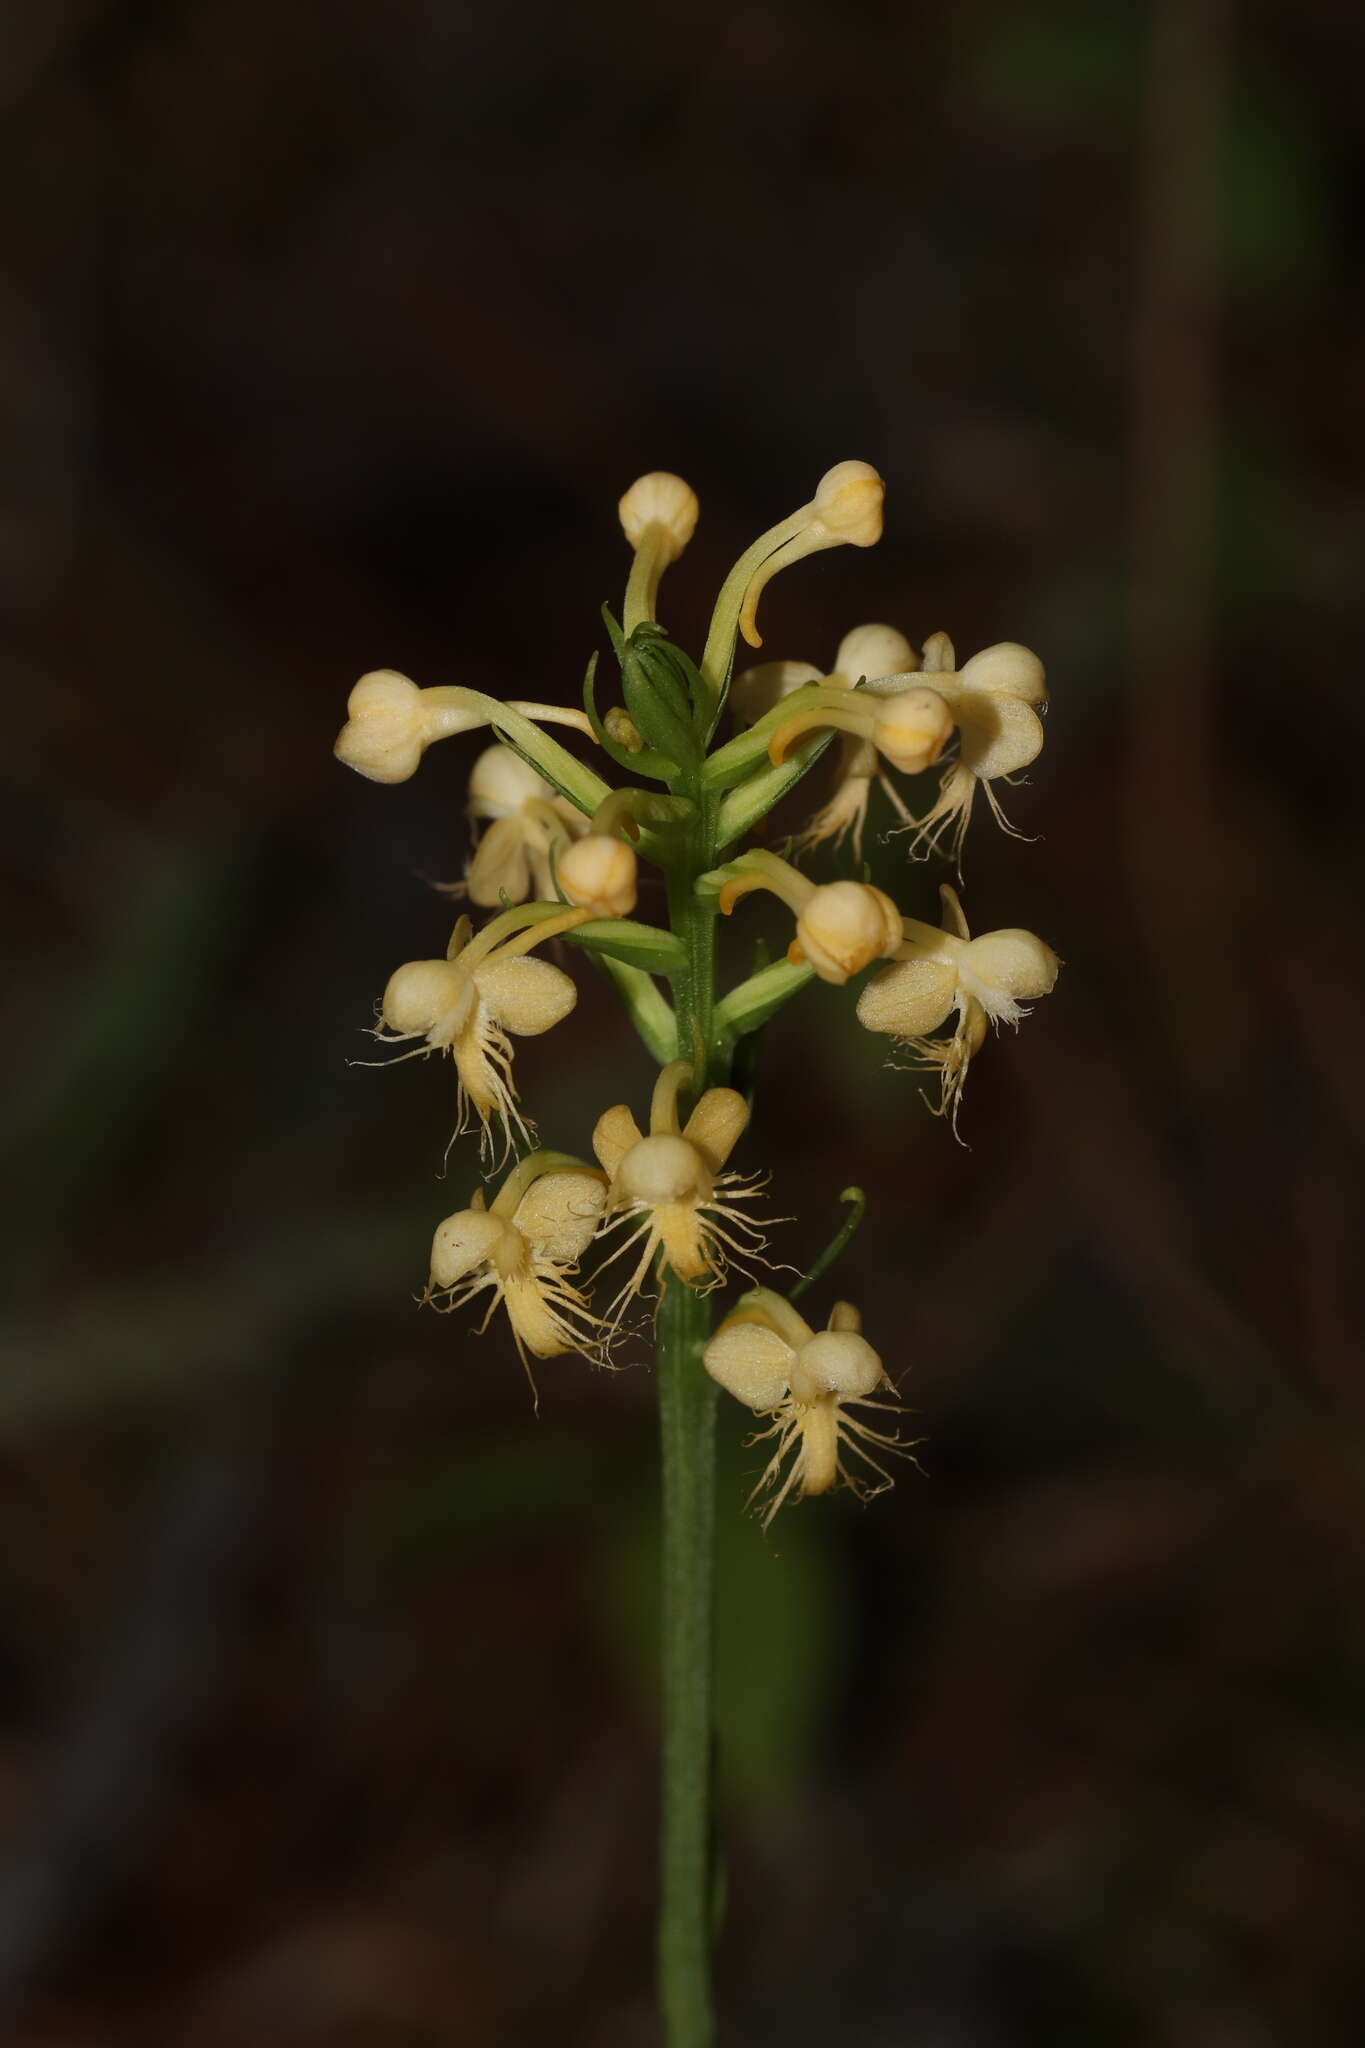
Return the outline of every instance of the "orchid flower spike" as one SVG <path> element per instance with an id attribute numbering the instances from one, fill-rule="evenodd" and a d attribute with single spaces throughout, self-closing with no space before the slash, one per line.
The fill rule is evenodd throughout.
<path id="1" fill-rule="evenodd" d="M 777 1439 L 776 1448 L 749 1501 L 768 1496 L 762 1518 L 765 1529 L 791 1494 L 801 1498 L 826 1492 L 842 1481 L 862 1499 L 894 1484 L 875 1452 L 909 1455 L 909 1448 L 898 1436 L 852 1416 L 850 1408 L 880 1408 L 883 1413 L 901 1413 L 879 1355 L 861 1334 L 861 1318 L 851 1303 L 836 1303 L 825 1330 L 817 1334 L 789 1302 L 771 1289 L 752 1290 L 721 1324 L 703 1351 L 706 1370 L 721 1387 L 770 1423 L 755 1440 Z M 853 1453 L 874 1477 L 870 1480 L 844 1460 Z"/>
<path id="2" fill-rule="evenodd" d="M 957 892 L 945 884 L 940 891 L 944 914 L 941 930 L 908 918 L 902 921 L 905 939 L 892 964 L 875 975 L 861 992 L 856 1009 L 860 1023 L 872 1031 L 891 1035 L 913 1051 L 919 1064 L 939 1069 L 941 1080 L 940 1114 L 949 1114 L 956 1134 L 958 1111 L 971 1060 L 984 1041 L 988 1024 L 1017 1024 L 1027 1012 L 1023 1004 L 1051 992 L 1061 964 L 1054 952 L 1036 935 L 1020 929 L 1001 929 L 972 940 Z M 955 1011 L 957 1019 L 951 1037 L 931 1037 Z"/>
<path id="3" fill-rule="evenodd" d="M 471 821 L 489 821 L 467 866 L 464 884 L 452 885 L 446 893 L 466 894 L 474 905 L 486 908 L 554 898 L 551 848 L 563 849 L 588 830 L 587 819 L 509 747 L 498 743 L 486 749 L 475 762 L 468 784 L 466 812 Z"/>
<path id="4" fill-rule="evenodd" d="M 1020 772 L 1034 761 L 1043 746 L 1044 730 L 1039 711 L 1047 705 L 1044 665 L 1029 649 L 1012 642 L 997 643 L 976 654 L 958 671 L 953 644 L 946 634 L 937 633 L 925 644 L 923 670 L 947 703 L 961 738 L 957 758 L 947 767 L 935 803 L 922 819 L 906 821 L 916 832 L 915 846 L 934 851 L 950 827 L 953 859 L 959 863 L 977 789 L 980 785 L 998 825 L 1012 837 L 1024 837 L 1009 824 L 991 784 Z"/>
<path id="5" fill-rule="evenodd" d="M 607 1195 L 604 1175 L 567 1154 L 534 1151 L 517 1163 L 488 1207 L 482 1189 L 475 1192 L 468 1207 L 443 1219 L 434 1235 L 426 1300 L 444 1311 L 460 1307 L 488 1289 L 492 1296 L 478 1331 L 482 1334 L 499 1304 L 505 1305 L 518 1351 L 530 1379 L 528 1353 L 540 1360 L 575 1351 L 601 1362 L 603 1325 L 570 1277 L 599 1227 Z"/>
<path id="6" fill-rule="evenodd" d="M 718 1283 L 726 1273 L 727 1252 L 756 1257 L 765 1239 L 739 1206 L 758 1192 L 753 1180 L 723 1170 L 749 1119 L 749 1107 L 739 1092 L 727 1087 L 706 1089 L 685 1123 L 680 1123 L 677 1099 L 692 1077 L 687 1061 L 672 1061 L 662 1069 L 653 1092 L 648 1135 L 642 1132 L 628 1107 L 620 1104 L 604 1112 L 595 1126 L 591 1145 L 609 1181 L 604 1230 L 624 1216 L 637 1223 L 612 1259 L 640 1246 L 639 1259 L 612 1305 L 608 1319 L 617 1324 L 628 1302 L 641 1292 L 655 1263 L 691 1287 Z"/>
<path id="7" fill-rule="evenodd" d="M 426 748 L 435 741 L 490 724 L 500 708 L 497 701 L 478 692 L 456 687 L 422 688 L 396 671 L 384 669 L 367 673 L 354 685 L 348 700 L 348 719 L 334 745 L 334 756 L 370 780 L 392 784 L 407 780 L 416 772 Z M 535 722 L 569 725 L 592 736 L 592 729 L 585 713 L 572 708 L 517 701 L 505 708 Z"/>
<path id="8" fill-rule="evenodd" d="M 727 877 L 719 892 L 719 908 L 728 916 L 741 896 L 759 889 L 773 892 L 797 914 L 796 934 L 788 949 L 788 961 L 795 966 L 807 961 L 821 979 L 840 985 L 879 958 L 891 958 L 903 942 L 902 916 L 890 897 L 874 886 L 845 879 L 819 886 L 782 858 L 761 850 L 746 854 L 716 873 Z"/>
<path id="9" fill-rule="evenodd" d="M 456 1137 L 478 1117 L 484 1154 L 492 1148 L 492 1118 L 500 1119 L 506 1145 L 511 1146 L 513 1126 L 529 1141 L 532 1129 L 521 1114 L 512 1075 L 513 1050 L 509 1035 L 534 1036 L 551 1029 L 574 1009 L 577 992 L 572 978 L 551 963 L 528 957 L 535 946 L 590 919 L 592 912 L 577 908 L 564 912 L 556 905 L 530 905 L 495 918 L 475 937 L 468 916 L 458 920 L 445 959 L 408 962 L 393 973 L 382 997 L 380 1036 L 390 1042 L 421 1038 L 413 1054 L 450 1052 L 456 1067 L 458 1090 Z"/>

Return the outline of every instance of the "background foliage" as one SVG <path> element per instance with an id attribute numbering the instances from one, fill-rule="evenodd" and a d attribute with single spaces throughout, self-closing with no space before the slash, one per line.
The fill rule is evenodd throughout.
<path id="1" fill-rule="evenodd" d="M 735 2041 L 977 2048 L 1322 2048 L 1354 2038 L 1365 1662 L 1354 1195 L 1364 1123 L 1353 628 L 1359 624 L 1359 26 L 1329 1 L 1117 5 L 709 0 L 647 18 L 614 0 L 572 7 L 46 1 L 5 21 L 3 363 L 13 430 L 0 568 L 12 589 L 5 828 L 15 873 L 10 998 L 0 1774 L 0 2027 L 17 2048 L 647 2043 L 653 1842 L 652 1386 L 554 1361 L 534 1426 L 511 1347 L 413 1309 L 432 1226 L 477 1180 L 468 1148 L 437 1182 L 449 1099 L 434 1070 L 346 1071 L 390 967 L 430 951 L 447 915 L 422 882 L 460 872 L 469 742 L 443 747 L 404 791 L 368 788 L 328 758 L 349 683 L 366 667 L 568 701 L 626 566 L 614 498 L 642 468 L 677 468 L 702 494 L 703 526 L 666 588 L 666 618 L 693 644 L 724 568 L 835 459 L 871 458 L 889 481 L 887 541 L 807 564 L 765 601 L 766 654 L 824 661 L 856 620 L 1037 646 L 1055 690 L 1046 752 L 1012 809 L 1031 847 L 972 828 L 966 902 L 979 923 L 1038 929 L 1069 961 L 1056 995 L 973 1072 L 959 1150 L 833 991 L 817 990 L 772 1031 L 750 1159 L 771 1164 L 796 1259 L 822 1244 L 851 1177 L 873 1206 L 841 1276 L 916 1409 L 927 1468 L 866 1514 L 842 1500 L 784 1514 L 769 1541 L 737 1511 L 754 1459 L 727 1415 L 722 1636 L 730 1905 L 721 1974 Z M 579 1011 L 519 1068 L 549 1141 L 582 1147 L 596 1111 L 647 1084 L 603 986 L 579 963 Z M 874 877 L 922 910 L 937 880 L 891 844 Z"/>

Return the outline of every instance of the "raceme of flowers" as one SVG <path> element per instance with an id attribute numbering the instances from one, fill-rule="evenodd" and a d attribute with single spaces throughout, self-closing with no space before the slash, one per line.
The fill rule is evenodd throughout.
<path id="1" fill-rule="evenodd" d="M 379 1001 L 375 1037 L 407 1057 L 449 1057 L 454 1069 L 453 1138 L 474 1126 L 496 1189 L 478 1189 L 436 1228 L 424 1301 L 444 1310 L 483 1305 L 482 1329 L 504 1313 L 523 1364 L 573 1354 L 608 1363 L 633 1303 L 656 1301 L 665 1286 L 718 1291 L 736 1269 L 752 1283 L 704 1347 L 705 1372 L 758 1418 L 771 1454 L 755 1489 L 767 1521 L 785 1501 L 846 1484 L 862 1496 L 891 1483 L 886 1460 L 909 1449 L 896 1430 L 895 1384 L 849 1303 L 836 1303 L 824 1331 L 807 1324 L 790 1298 L 758 1283 L 768 1226 L 752 1213 L 764 1176 L 731 1160 L 750 1127 L 751 1102 L 729 1082 L 736 1048 L 816 979 L 850 991 L 850 1020 L 892 1040 L 892 1062 L 928 1069 L 955 1129 L 969 1072 L 995 1026 L 1017 1024 L 1057 980 L 1058 958 L 1033 932 L 1010 927 L 971 934 L 956 890 L 942 886 L 940 924 L 925 923 L 860 875 L 811 875 L 799 861 L 848 849 L 859 864 L 874 803 L 916 856 L 961 851 L 979 796 L 1007 832 L 998 787 L 1029 767 L 1043 748 L 1046 689 L 1038 657 L 1011 641 L 988 647 L 961 664 L 943 632 L 916 650 L 897 628 L 873 623 L 844 634 L 831 665 L 778 659 L 732 673 L 738 644 L 759 648 L 758 604 L 775 576 L 810 553 L 880 538 L 885 487 L 870 464 L 843 461 L 742 555 L 721 587 L 702 656 L 693 661 L 656 621 L 660 579 L 693 537 L 698 500 L 683 479 L 659 471 L 638 479 L 619 504 L 632 559 L 621 616 L 603 613 L 619 673 L 619 701 L 599 707 L 596 656 L 589 665 L 581 710 L 446 685 L 425 688 L 390 669 L 367 673 L 352 690 L 336 756 L 375 783 L 407 781 L 435 742 L 477 731 L 485 740 L 470 769 L 465 811 L 479 834 L 455 893 L 486 919 L 462 915 L 441 955 L 396 966 Z M 521 1096 L 519 1042 L 549 1034 L 577 1004 L 574 956 L 589 953 L 604 972 L 660 1069 L 644 1129 L 627 1102 L 602 1107 L 589 1134 L 593 1162 L 542 1148 Z M 715 928 L 753 894 L 774 895 L 790 915 L 785 954 L 720 994 L 711 983 Z M 744 841 L 806 775 L 824 775 L 835 772 L 783 856 Z M 668 923 L 635 916 L 651 868 L 667 883 Z M 566 728 L 590 742 L 587 762 L 546 728 Z M 931 794 L 917 802 L 906 780 L 932 776 Z M 595 1307 L 590 1262 L 610 1299 Z"/>

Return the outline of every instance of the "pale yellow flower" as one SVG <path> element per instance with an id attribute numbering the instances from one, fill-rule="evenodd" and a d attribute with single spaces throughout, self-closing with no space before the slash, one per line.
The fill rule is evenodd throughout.
<path id="1" fill-rule="evenodd" d="M 618 510 L 622 528 L 632 548 L 638 552 L 647 545 L 657 545 L 667 563 L 678 559 L 694 533 L 699 514 L 699 502 L 693 489 L 681 477 L 669 472 L 650 472 L 638 478 L 620 498 Z"/>
<path id="2" fill-rule="evenodd" d="M 777 1446 L 750 1500 L 768 1494 L 763 1519 L 765 1528 L 793 1491 L 799 1497 L 825 1493 L 841 1481 L 863 1499 L 893 1484 L 875 1452 L 908 1455 L 908 1448 L 898 1437 L 852 1415 L 849 1408 L 878 1408 L 884 1413 L 900 1413 L 879 1355 L 861 1334 L 861 1318 L 852 1304 L 836 1303 L 826 1330 L 817 1334 L 786 1299 L 769 1289 L 754 1289 L 721 1324 L 705 1348 L 704 1363 L 711 1378 L 757 1414 L 771 1419 L 756 1441 L 777 1438 Z M 851 1454 L 871 1471 L 872 1480 L 845 1462 Z"/>
<path id="3" fill-rule="evenodd" d="M 552 850 L 558 854 L 589 828 L 583 815 L 510 748 L 499 743 L 486 749 L 476 760 L 469 779 L 466 809 L 469 819 L 487 822 L 466 870 L 465 882 L 451 892 L 466 894 L 474 905 L 488 908 L 554 898 Z"/>
<path id="4" fill-rule="evenodd" d="M 1048 702 L 1043 665 L 1035 654 L 1014 642 L 996 643 L 972 657 L 957 671 L 954 647 L 946 634 L 938 633 L 925 644 L 923 670 L 947 704 L 960 736 L 957 757 L 946 769 L 936 801 L 923 818 L 911 821 L 916 830 L 916 844 L 932 850 L 951 827 L 952 857 L 959 863 L 977 789 L 981 788 L 999 826 L 1012 836 L 1020 837 L 1005 816 L 992 784 L 1022 771 L 1038 756 L 1045 738 L 1039 710 Z"/>
<path id="5" fill-rule="evenodd" d="M 599 1227 L 606 1200 L 605 1176 L 562 1153 L 535 1152 L 523 1159 L 512 1171 L 489 1207 L 480 1188 L 466 1208 L 445 1218 L 434 1233 L 427 1300 L 446 1310 L 461 1307 L 485 1291 L 492 1291 L 480 1334 L 500 1304 L 506 1308 L 518 1351 L 530 1378 L 527 1354 L 542 1359 L 576 1351 L 601 1362 L 604 1325 L 570 1277 Z"/>
<path id="6" fill-rule="evenodd" d="M 689 1062 L 675 1060 L 664 1067 L 654 1088 L 648 1134 L 642 1132 L 626 1104 L 604 1111 L 593 1132 L 592 1148 L 610 1180 L 604 1229 L 623 1217 L 637 1223 L 612 1259 L 641 1246 L 637 1263 L 612 1305 L 611 1318 L 617 1322 L 627 1303 L 642 1290 L 655 1263 L 692 1287 L 717 1283 L 725 1273 L 728 1252 L 755 1256 L 764 1239 L 738 1206 L 758 1192 L 753 1181 L 723 1170 L 750 1117 L 747 1103 L 737 1091 L 724 1087 L 706 1089 L 684 1125 L 678 1117 L 678 1096 L 692 1076 Z"/>
<path id="7" fill-rule="evenodd" d="M 416 772 L 426 748 L 438 740 L 488 725 L 503 707 L 483 694 L 455 686 L 422 688 L 398 672 L 386 669 L 367 673 L 354 685 L 348 700 L 348 719 L 334 744 L 337 759 L 372 781 L 394 784 L 408 779 Z M 538 723 L 564 724 L 592 736 L 592 729 L 584 711 L 517 700 L 509 702 L 505 709 Z"/>
<path id="8" fill-rule="evenodd" d="M 492 1119 L 500 1119 L 506 1144 L 511 1145 L 513 1126 L 529 1139 L 530 1127 L 521 1114 L 513 1081 L 511 1036 L 540 1035 L 567 1016 L 577 1001 L 573 979 L 549 962 L 528 957 L 534 946 L 587 920 L 592 914 L 579 908 L 533 920 L 525 909 L 503 913 L 474 937 L 469 917 L 459 919 L 445 959 L 408 962 L 391 976 L 381 1003 L 381 1033 L 393 1041 L 421 1038 L 413 1056 L 449 1051 L 455 1063 L 458 1087 L 456 1137 L 477 1117 L 485 1152 L 492 1144 Z"/>
<path id="9" fill-rule="evenodd" d="M 831 839 L 837 849 L 850 834 L 855 858 L 862 859 L 862 840 L 872 785 L 876 782 L 903 823 L 914 822 L 884 768 L 874 740 L 849 732 L 841 739 L 833 795 L 812 817 L 795 841 L 797 849 L 812 849 Z M 823 679 L 827 687 L 853 688 L 861 682 L 910 674 L 919 668 L 919 658 L 907 639 L 897 629 L 878 623 L 854 628 L 839 645 L 833 671 Z"/>
<path id="10" fill-rule="evenodd" d="M 570 903 L 588 909 L 595 918 L 627 917 L 636 906 L 638 891 L 638 858 L 628 841 L 615 834 L 591 831 L 560 856 L 556 872 L 561 893 Z"/>
<path id="11" fill-rule="evenodd" d="M 941 1077 L 940 1113 L 950 1113 L 954 1127 L 971 1060 L 984 1042 L 988 1025 L 1017 1024 L 1026 1013 L 1025 1004 L 1052 991 L 1061 963 L 1051 949 L 1034 934 L 1017 928 L 994 931 L 972 940 L 957 893 L 946 884 L 940 890 L 945 914 L 941 930 L 908 918 L 903 921 L 905 941 L 891 964 L 874 975 L 858 997 L 857 1015 L 867 1029 L 892 1036 L 912 1050 L 919 1063 L 938 1069 Z M 957 1021 L 950 1037 L 932 1036 L 955 1012 Z"/>

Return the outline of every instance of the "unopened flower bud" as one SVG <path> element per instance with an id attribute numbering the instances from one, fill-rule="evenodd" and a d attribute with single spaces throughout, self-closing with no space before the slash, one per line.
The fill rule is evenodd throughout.
<path id="1" fill-rule="evenodd" d="M 335 743 L 335 757 L 371 780 L 388 783 L 404 781 L 415 773 L 430 735 L 423 691 L 411 680 L 392 670 L 380 670 L 363 675 L 349 694 L 347 723 Z"/>
<path id="2" fill-rule="evenodd" d="M 624 532 L 632 547 L 639 551 L 652 528 L 665 540 L 665 561 L 676 561 L 691 539 L 699 517 L 699 505 L 695 492 L 683 479 L 669 472 L 651 472 L 637 479 L 619 500 L 619 515 Z"/>
<path id="3" fill-rule="evenodd" d="M 589 909 L 598 917 L 626 917 L 635 908 L 638 891 L 638 860 L 633 848 L 622 839 L 608 834 L 590 832 L 565 850 L 558 861 L 557 874 L 561 890 L 571 904 Z"/>
<path id="4" fill-rule="evenodd" d="M 917 773 L 936 762 L 953 731 L 952 715 L 943 697 L 929 687 L 913 687 L 873 700 L 873 738 L 880 753 L 903 773 Z"/>
<path id="5" fill-rule="evenodd" d="M 796 944 L 822 980 L 840 985 L 877 958 L 890 957 L 902 943 L 902 920 L 896 905 L 883 891 L 867 884 L 844 880 L 816 887 L 796 922 Z"/>
<path id="6" fill-rule="evenodd" d="M 850 460 L 839 463 L 825 473 L 816 489 L 813 505 L 819 524 L 832 539 L 863 547 L 874 545 L 882 536 L 885 486 L 876 469 L 863 461 Z"/>

